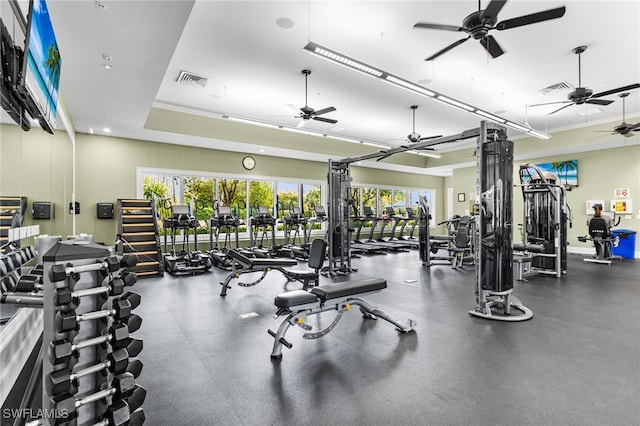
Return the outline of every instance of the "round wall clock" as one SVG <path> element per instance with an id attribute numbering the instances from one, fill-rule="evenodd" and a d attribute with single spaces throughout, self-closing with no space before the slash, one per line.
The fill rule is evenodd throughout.
<path id="1" fill-rule="evenodd" d="M 243 167 L 247 170 L 251 170 L 255 168 L 256 162 L 254 158 L 250 156 L 245 156 L 242 161 L 242 163 Z"/>

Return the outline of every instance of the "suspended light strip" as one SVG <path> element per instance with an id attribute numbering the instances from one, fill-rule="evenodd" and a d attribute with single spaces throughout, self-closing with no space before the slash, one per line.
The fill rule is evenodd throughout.
<path id="1" fill-rule="evenodd" d="M 384 149 L 390 149 L 390 146 L 378 143 L 360 140 L 358 139 L 334 135 L 310 129 L 293 127 L 252 119 L 227 115 L 226 114 L 221 117 L 229 120 L 246 124 L 278 129 L 300 134 L 331 138 L 332 139 L 358 144 L 363 144 Z"/>
<path id="2" fill-rule="evenodd" d="M 385 76 L 385 81 L 389 82 L 409 90 L 430 97 L 434 97 L 435 93 L 416 84 L 407 81 L 397 77 L 389 75 Z"/>
<path id="3" fill-rule="evenodd" d="M 478 115 L 514 129 L 542 139 L 550 139 L 549 135 L 512 122 L 495 115 L 486 112 L 478 108 L 436 92 L 369 65 L 312 42 L 308 42 L 303 49 L 314 55 L 363 73 L 369 76 L 379 78 L 383 81 L 396 86 L 441 102 L 459 109 Z"/>
<path id="4" fill-rule="evenodd" d="M 532 129 L 529 128 L 525 126 L 519 125 L 519 124 L 508 121 L 505 124 L 520 131 L 529 133 Z"/>
<path id="5" fill-rule="evenodd" d="M 384 149 L 390 149 L 391 147 L 384 145 L 372 142 L 364 141 L 360 141 L 360 143 L 366 145 Z"/>
<path id="6" fill-rule="evenodd" d="M 442 158 L 442 155 L 437 153 L 429 152 L 424 152 L 412 150 L 407 151 L 407 152 L 427 157 L 435 158 L 439 159 Z"/>
<path id="7" fill-rule="evenodd" d="M 499 123 L 504 124 L 506 123 L 506 120 L 481 110 L 477 109 L 476 108 L 473 112 L 474 114 L 479 115 L 483 117 Z"/>
<path id="8" fill-rule="evenodd" d="M 312 53 L 324 58 L 362 72 L 375 77 L 382 77 L 383 72 L 372 67 L 326 48 L 317 45 L 313 43 L 309 42 L 305 48 Z"/>
<path id="9" fill-rule="evenodd" d="M 550 139 L 550 136 L 544 133 L 542 133 L 532 129 L 530 129 L 528 133 L 535 137 L 536 137 L 547 140 Z"/>
<path id="10" fill-rule="evenodd" d="M 277 128 L 281 127 L 276 124 L 254 120 L 246 119 L 238 117 L 223 115 L 223 118 L 230 119 L 228 120 L 259 126 L 273 128 Z"/>
<path id="11" fill-rule="evenodd" d="M 475 107 L 472 107 L 456 100 L 446 97 L 442 95 L 437 95 L 436 99 L 440 101 L 467 111 L 473 111 Z"/>

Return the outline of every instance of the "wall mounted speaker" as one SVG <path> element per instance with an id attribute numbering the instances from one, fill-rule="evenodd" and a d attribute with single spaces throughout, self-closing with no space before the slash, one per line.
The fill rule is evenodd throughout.
<path id="1" fill-rule="evenodd" d="M 98 203 L 97 206 L 97 218 L 100 219 L 112 219 L 114 216 L 114 204 L 112 203 Z"/>

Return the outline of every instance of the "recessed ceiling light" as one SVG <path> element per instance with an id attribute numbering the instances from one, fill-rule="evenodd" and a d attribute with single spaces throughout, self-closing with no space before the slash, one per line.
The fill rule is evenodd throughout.
<path id="1" fill-rule="evenodd" d="M 426 78 L 424 79 L 418 80 L 418 84 L 422 85 L 426 85 L 431 83 L 433 81 L 430 79 Z"/>
<path id="2" fill-rule="evenodd" d="M 93 134 L 94 133 L 94 129 L 90 127 L 88 129 L 89 134 Z"/>
<path id="3" fill-rule="evenodd" d="M 285 29 L 290 29 L 294 27 L 295 26 L 295 22 L 290 18 L 286 17 L 280 17 L 276 19 L 276 23 L 280 28 Z"/>
<path id="4" fill-rule="evenodd" d="M 101 63 L 101 67 L 102 67 L 107 70 L 112 70 L 113 68 L 113 66 L 109 64 L 103 63 Z"/>
<path id="5" fill-rule="evenodd" d="M 95 4 L 98 9 L 102 9 L 103 10 L 107 8 L 105 3 L 103 3 L 98 1 L 96 2 L 95 3 Z"/>
<path id="6" fill-rule="evenodd" d="M 262 153 L 266 151 L 264 149 L 260 149 L 260 150 L 258 151 Z"/>
<path id="7" fill-rule="evenodd" d="M 110 133 L 111 131 L 111 129 L 107 127 L 103 128 L 103 131 L 106 133 Z"/>
<path id="8" fill-rule="evenodd" d="M 106 54 L 102 54 L 103 59 L 107 61 L 112 61 L 112 59 L 111 55 Z"/>

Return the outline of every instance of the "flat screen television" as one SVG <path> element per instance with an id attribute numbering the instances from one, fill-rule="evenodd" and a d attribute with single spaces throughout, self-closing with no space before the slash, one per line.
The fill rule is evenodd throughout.
<path id="1" fill-rule="evenodd" d="M 23 67 L 22 79 L 17 88 L 31 116 L 38 121 L 45 131 L 52 133 L 56 123 L 58 91 L 62 61 L 45 0 L 31 0 L 29 6 Z"/>

